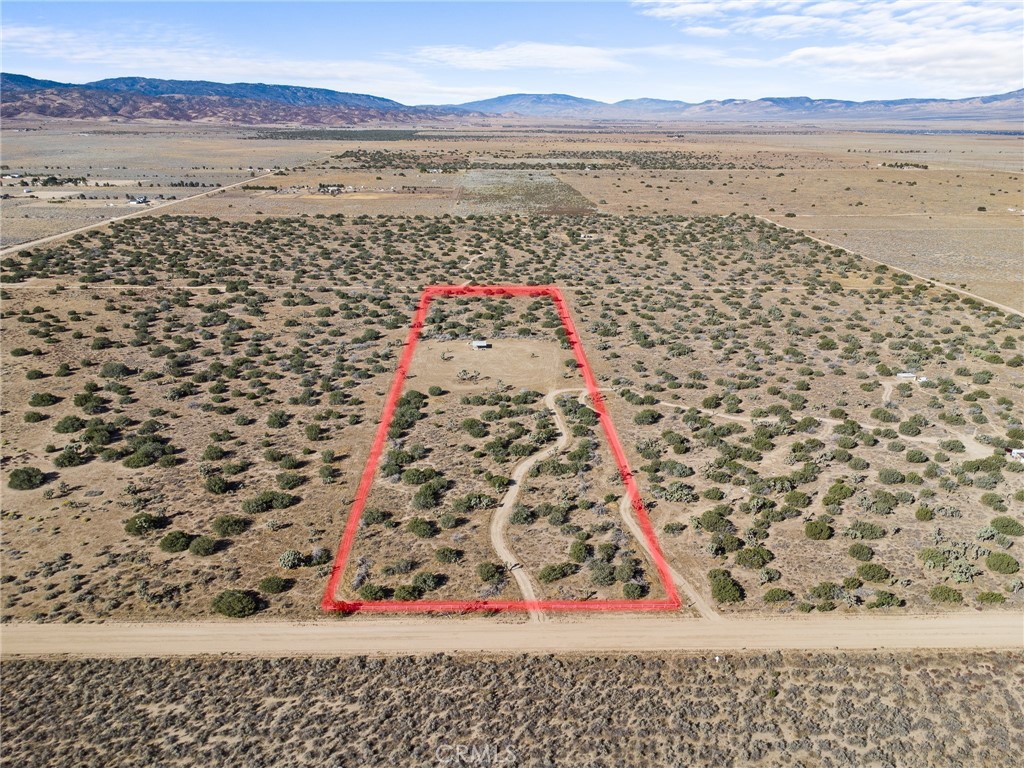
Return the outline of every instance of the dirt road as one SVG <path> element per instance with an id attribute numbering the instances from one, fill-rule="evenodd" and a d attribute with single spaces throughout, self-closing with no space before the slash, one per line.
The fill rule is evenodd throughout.
<path id="1" fill-rule="evenodd" d="M 698 611 L 702 618 L 712 621 L 719 621 L 722 617 L 688 580 L 678 571 L 670 565 L 666 563 L 669 572 L 675 585 L 689 598 L 691 607 Z M 632 503 L 628 495 L 624 495 L 619 506 L 620 515 L 633 536 L 644 548 L 651 562 L 655 561 L 644 535 L 633 513 Z"/>
<path id="2" fill-rule="evenodd" d="M 117 216 L 98 222 L 34 240 L 17 244 L 0 250 L 0 256 L 6 255 L 29 249 L 63 238 L 107 226 L 112 223 L 152 213 L 165 208 L 188 201 L 192 201 L 243 185 L 253 183 L 272 175 L 273 172 L 247 178 L 238 182 L 179 199 L 149 205 L 127 214 Z"/>
<path id="3" fill-rule="evenodd" d="M 916 648 L 1021 650 L 1024 646 L 1024 615 L 993 611 L 984 613 L 968 612 L 934 616 L 865 615 L 727 619 L 713 622 L 669 616 L 616 615 L 554 618 L 548 623 L 496 624 L 493 619 L 475 617 L 452 621 L 424 618 L 387 620 L 359 617 L 329 619 L 307 624 L 245 620 L 166 624 L 5 624 L 0 630 L 3 656 L 155 657 L 224 654 L 261 657 L 336 656 L 367 654 L 421 654 L 445 652 L 532 653 L 633 652 L 670 650 L 720 652 L 744 650 L 801 649 L 912 649 Z"/>
<path id="4" fill-rule="evenodd" d="M 511 477 L 513 483 L 505 495 L 501 504 L 491 517 L 490 534 L 492 545 L 503 563 L 518 563 L 518 559 L 509 546 L 505 534 L 509 519 L 519 497 L 520 490 L 529 470 L 537 463 L 566 448 L 570 438 L 570 433 L 561 416 L 555 402 L 556 395 L 578 391 L 578 389 L 552 391 L 545 396 L 545 405 L 553 414 L 560 436 L 555 444 L 525 459 L 516 466 Z M 510 572 L 516 581 L 524 601 L 535 604 L 538 600 L 532 577 L 523 567 L 515 567 Z M 529 612 L 532 620 L 536 622 L 546 621 L 546 614 L 539 608 L 531 608 Z"/>

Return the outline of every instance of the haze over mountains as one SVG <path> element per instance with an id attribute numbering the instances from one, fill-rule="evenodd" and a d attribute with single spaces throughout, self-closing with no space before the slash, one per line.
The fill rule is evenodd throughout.
<path id="1" fill-rule="evenodd" d="M 630 99 L 611 104 L 564 94 L 513 94 L 457 105 L 408 106 L 382 97 L 299 86 L 168 80 L 127 76 L 77 85 L 36 79 L 23 75 L 4 73 L 0 75 L 0 116 L 122 120 L 164 120 L 253 125 L 268 124 L 338 125 L 385 121 L 399 123 L 458 119 L 473 115 L 496 115 L 589 120 L 867 120 L 1024 120 L 1024 91 L 962 99 L 907 99 L 859 102 L 799 97 L 712 100 L 696 103 L 648 98 Z"/>

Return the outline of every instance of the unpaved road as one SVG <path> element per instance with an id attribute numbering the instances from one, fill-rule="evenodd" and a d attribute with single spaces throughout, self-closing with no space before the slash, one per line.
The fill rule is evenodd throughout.
<path id="1" fill-rule="evenodd" d="M 509 564 L 518 563 L 518 559 L 509 546 L 505 536 L 509 518 L 517 502 L 523 481 L 531 468 L 537 463 L 566 448 L 570 439 L 570 433 L 555 403 L 555 397 L 559 394 L 578 391 L 578 389 L 555 390 L 547 394 L 544 401 L 546 406 L 552 413 L 560 435 L 555 444 L 525 459 L 516 466 L 511 477 L 513 482 L 499 507 L 491 517 L 490 534 L 492 545 L 502 562 Z M 531 603 L 539 602 L 532 577 L 523 567 L 514 567 L 509 571 L 517 583 L 524 601 Z M 536 622 L 543 622 L 547 619 L 544 611 L 537 607 L 533 607 L 529 609 L 530 618 Z"/>
<path id="2" fill-rule="evenodd" d="M 710 621 L 719 621 L 722 617 L 688 580 L 667 562 L 666 565 L 674 583 L 690 600 L 690 605 L 700 613 L 701 617 Z M 634 537 L 646 551 L 649 559 L 652 563 L 655 561 L 641 528 L 633 513 L 632 503 L 628 496 L 624 494 L 619 507 L 620 515 Z"/>
<path id="3" fill-rule="evenodd" d="M 80 233 L 104 227 L 116 222 L 149 214 L 167 207 L 213 195 L 229 189 L 247 184 L 251 184 L 274 174 L 272 172 L 248 178 L 241 181 L 179 199 L 148 205 L 130 213 L 117 216 L 56 234 L 10 246 L 0 250 L 0 256 L 8 255 Z"/>
<path id="4" fill-rule="evenodd" d="M 521 653 L 586 653 L 662 651 L 726 651 L 792 649 L 987 649 L 1020 650 L 1024 647 L 1024 615 L 993 611 L 927 616 L 864 615 L 725 619 L 714 622 L 670 616 L 609 615 L 566 618 L 554 617 L 548 623 L 495 624 L 492 618 L 475 617 L 449 621 L 427 618 L 379 619 L 358 617 L 331 619 L 303 624 L 244 620 L 167 624 L 7 624 L 0 628 L 2 656 L 151 657 L 210 655 L 223 654 L 256 657 L 339 656 L 367 654 L 422 654 L 452 652 Z"/>

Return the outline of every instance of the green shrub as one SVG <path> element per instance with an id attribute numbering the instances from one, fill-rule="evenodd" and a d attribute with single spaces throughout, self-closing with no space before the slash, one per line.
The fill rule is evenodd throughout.
<path id="1" fill-rule="evenodd" d="M 761 546 L 755 546 L 751 547 L 745 547 L 737 552 L 735 558 L 735 563 L 740 566 L 755 569 L 762 568 L 774 559 L 774 554 L 766 548 Z"/>
<path id="2" fill-rule="evenodd" d="M 184 532 L 175 530 L 168 533 L 162 537 L 159 543 L 159 547 L 162 551 L 170 553 L 176 553 L 188 549 L 193 539 L 193 536 Z"/>
<path id="3" fill-rule="evenodd" d="M 89 462 L 92 458 L 91 454 L 81 451 L 74 446 L 68 445 L 53 459 L 54 465 L 59 468 L 68 468 L 83 465 Z"/>
<path id="4" fill-rule="evenodd" d="M 220 474 L 213 474 L 206 478 L 204 485 L 205 491 L 218 495 L 226 493 L 230 490 L 230 485 L 226 479 Z"/>
<path id="5" fill-rule="evenodd" d="M 744 598 L 744 592 L 742 586 L 734 579 L 728 570 L 720 569 L 713 569 L 707 573 L 711 586 L 713 598 L 720 603 L 735 603 L 742 602 Z"/>
<path id="6" fill-rule="evenodd" d="M 32 467 L 14 469 L 11 471 L 8 482 L 8 487 L 14 490 L 31 490 L 40 487 L 45 481 L 45 474 L 39 469 Z"/>
<path id="7" fill-rule="evenodd" d="M 925 505 L 920 505 L 915 512 L 915 517 L 917 520 L 926 522 L 934 519 L 934 511 Z"/>
<path id="8" fill-rule="evenodd" d="M 361 522 L 367 525 L 381 524 L 387 522 L 391 519 L 392 515 L 389 511 L 374 507 L 366 510 L 362 515 Z"/>
<path id="9" fill-rule="evenodd" d="M 565 562 L 558 564 L 550 564 L 541 568 L 537 575 L 538 580 L 542 583 L 550 583 L 574 574 L 578 571 L 578 566 L 572 563 Z"/>
<path id="10" fill-rule="evenodd" d="M 23 415 L 23 419 L 25 423 L 38 423 L 48 419 L 49 418 L 46 414 L 36 411 L 26 411 Z"/>
<path id="11" fill-rule="evenodd" d="M 990 554 L 986 558 L 986 564 L 989 569 L 1000 574 L 1010 574 L 1017 573 L 1020 567 L 1019 562 L 1009 554 L 1001 552 L 995 552 Z"/>
<path id="12" fill-rule="evenodd" d="M 634 422 L 638 425 L 649 425 L 654 424 L 661 420 L 662 416 L 658 411 L 651 409 L 645 409 L 638 412 L 634 417 Z"/>
<path id="13" fill-rule="evenodd" d="M 276 481 L 279 487 L 283 490 L 291 490 L 304 484 L 307 481 L 305 477 L 295 473 L 286 472 L 280 473 L 276 476 Z"/>
<path id="14" fill-rule="evenodd" d="M 1017 520 L 1008 516 L 995 517 L 991 522 L 991 526 L 1000 533 L 1007 536 L 1024 536 L 1024 526 Z"/>
<path id="15" fill-rule="evenodd" d="M 881 565 L 876 563 L 864 563 L 857 568 L 857 576 L 867 582 L 882 582 L 891 579 L 891 574 L 888 569 Z"/>
<path id="16" fill-rule="evenodd" d="M 376 584 L 366 583 L 358 591 L 359 596 L 366 601 L 379 601 L 387 599 L 390 593 L 387 588 Z"/>
<path id="17" fill-rule="evenodd" d="M 874 540 L 883 538 L 886 534 L 886 529 L 876 524 L 863 521 L 854 521 L 844 534 L 850 538 Z"/>
<path id="18" fill-rule="evenodd" d="M 873 558 L 874 554 L 874 550 L 869 546 L 859 543 L 853 543 L 848 550 L 848 554 L 855 559 L 860 561 L 867 562 Z"/>
<path id="19" fill-rule="evenodd" d="M 443 575 L 425 571 L 416 574 L 413 579 L 412 586 L 423 592 L 429 592 L 437 589 L 445 583 L 446 579 Z"/>
<path id="20" fill-rule="evenodd" d="M 267 418 L 267 426 L 274 429 L 286 427 L 290 420 L 290 416 L 282 410 L 277 410 L 270 413 Z"/>
<path id="21" fill-rule="evenodd" d="M 402 472 L 401 477 L 402 482 L 409 485 L 421 485 L 433 479 L 438 476 L 438 472 L 431 467 L 410 467 Z"/>
<path id="22" fill-rule="evenodd" d="M 949 557 L 943 550 L 933 547 L 927 547 L 917 551 L 917 558 L 921 560 L 926 566 L 934 568 L 945 568 L 949 563 Z"/>
<path id="23" fill-rule="evenodd" d="M 805 535 L 808 539 L 815 540 L 827 540 L 832 538 L 834 531 L 832 527 L 825 520 L 817 519 L 806 523 L 804 527 Z"/>
<path id="24" fill-rule="evenodd" d="M 579 540 L 574 540 L 570 546 L 569 555 L 570 560 L 576 563 L 583 563 L 591 557 L 593 553 L 593 547 L 585 541 Z"/>
<path id="25" fill-rule="evenodd" d="M 963 602 L 963 596 L 959 591 L 945 585 L 937 585 L 931 589 L 929 594 L 931 599 L 936 602 L 951 603 L 959 604 Z"/>
<path id="26" fill-rule="evenodd" d="M 217 540 L 212 537 L 203 535 L 197 537 L 191 541 L 188 548 L 190 553 L 194 555 L 203 557 L 211 555 L 215 553 L 217 549 Z"/>
<path id="27" fill-rule="evenodd" d="M 435 551 L 435 558 L 440 562 L 450 564 L 461 561 L 464 555 L 463 551 L 449 547 L 442 547 Z"/>
<path id="28" fill-rule="evenodd" d="M 807 507 L 810 505 L 811 499 L 809 495 L 799 490 L 793 490 L 786 493 L 783 500 L 786 505 L 802 509 Z"/>
<path id="29" fill-rule="evenodd" d="M 839 505 L 843 501 L 854 495 L 854 490 L 841 480 L 837 480 L 829 489 L 822 500 L 823 505 L 827 508 L 831 506 Z"/>
<path id="30" fill-rule="evenodd" d="M 289 579 L 274 575 L 263 578 L 258 585 L 258 589 L 262 592 L 269 594 L 279 594 L 288 591 L 295 583 L 293 579 Z"/>
<path id="31" fill-rule="evenodd" d="M 215 612 L 233 618 L 243 618 L 256 613 L 259 609 L 259 602 L 256 596 L 249 591 L 233 590 L 225 590 L 216 596 L 212 602 L 212 607 Z"/>
<path id="32" fill-rule="evenodd" d="M 886 484 L 900 484 L 906 481 L 905 475 L 900 471 L 890 467 L 887 467 L 880 470 L 878 474 L 879 481 Z"/>
<path id="33" fill-rule="evenodd" d="M 246 532 L 251 525 L 252 519 L 236 515 L 220 515 L 213 522 L 212 527 L 215 533 L 220 536 L 232 536 Z"/>
<path id="34" fill-rule="evenodd" d="M 43 392 L 41 393 L 33 393 L 30 397 L 28 403 L 30 407 L 48 407 L 60 402 L 60 398 L 48 392 Z"/>
<path id="35" fill-rule="evenodd" d="M 246 500 L 242 504 L 242 511 L 248 514 L 261 513 L 273 509 L 283 509 L 294 505 L 300 500 L 298 496 L 276 491 L 265 491 L 250 499 Z"/>
<path id="36" fill-rule="evenodd" d="M 867 604 L 868 609 L 890 607 L 900 607 L 904 602 L 892 592 L 878 590 L 875 594 L 875 600 Z"/>
<path id="37" fill-rule="evenodd" d="M 433 509 L 440 505 L 442 493 L 448 488 L 448 481 L 441 476 L 421 485 L 413 496 L 412 501 L 413 507 L 417 509 Z"/>
<path id="38" fill-rule="evenodd" d="M 60 419 L 53 427 L 55 433 L 66 434 L 77 432 L 85 428 L 88 423 L 83 419 L 74 415 L 69 415 Z"/>
<path id="39" fill-rule="evenodd" d="M 763 597 L 764 602 L 770 604 L 793 600 L 794 594 L 789 590 L 776 587 L 768 590 Z"/>
<path id="40" fill-rule="evenodd" d="M 477 574 L 480 579 L 485 582 L 494 582 L 502 578 L 504 571 L 503 567 L 494 563 L 488 562 L 483 562 L 477 565 Z"/>
<path id="41" fill-rule="evenodd" d="M 408 521 L 406 528 L 409 532 L 421 538 L 431 538 L 437 536 L 440 531 L 437 524 L 435 522 L 419 517 L 414 517 Z"/>
<path id="42" fill-rule="evenodd" d="M 398 601 L 407 602 L 418 600 L 422 597 L 422 590 L 413 585 L 399 585 L 394 591 L 393 598 Z"/>
<path id="43" fill-rule="evenodd" d="M 631 582 L 623 585 L 623 597 L 630 600 L 639 600 L 646 596 L 648 592 L 647 586 L 639 583 Z"/>
<path id="44" fill-rule="evenodd" d="M 824 581 L 811 588 L 809 593 L 811 597 L 820 600 L 832 600 L 837 599 L 842 596 L 842 589 L 838 584 L 828 581 Z"/>
<path id="45" fill-rule="evenodd" d="M 702 530 L 712 532 L 731 533 L 735 531 L 735 526 L 726 516 L 728 508 L 724 508 L 720 505 L 701 514 L 698 521 Z"/>
<path id="46" fill-rule="evenodd" d="M 1001 604 L 1006 601 L 1004 595 L 997 592 L 989 591 L 980 593 L 977 597 L 978 601 L 984 604 Z"/>
<path id="47" fill-rule="evenodd" d="M 144 535 L 150 532 L 164 527 L 167 523 L 166 519 L 162 517 L 158 517 L 146 512 L 141 512 L 127 519 L 124 525 L 125 530 L 128 534 L 138 536 Z"/>

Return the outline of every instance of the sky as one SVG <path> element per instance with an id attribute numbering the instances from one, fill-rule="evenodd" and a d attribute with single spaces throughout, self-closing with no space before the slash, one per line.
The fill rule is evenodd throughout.
<path id="1" fill-rule="evenodd" d="M 1024 87 L 1024 0 L 637 0 L 633 2 L 469 2 L 344 2 L 220 2 L 190 1 L 63 2 L 4 0 L 0 9 L 2 71 L 73 83 L 124 76 L 302 85 L 383 96 L 407 104 L 451 104 L 515 93 L 565 93 L 608 102 L 643 97 L 699 102 L 710 99 L 798 96 L 855 100 L 907 98 L 958 98 L 1003 93 Z"/>

